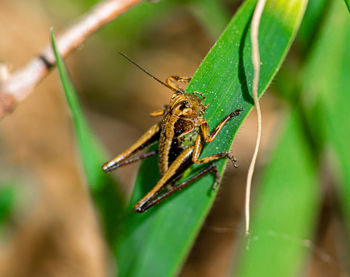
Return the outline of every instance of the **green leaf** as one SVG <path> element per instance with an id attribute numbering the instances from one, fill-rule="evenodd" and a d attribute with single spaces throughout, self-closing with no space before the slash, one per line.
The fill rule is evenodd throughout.
<path id="1" fill-rule="evenodd" d="M 350 80 L 349 76 L 350 68 L 350 23 L 347 12 L 344 8 L 343 4 L 338 1 L 334 1 L 330 9 L 329 14 L 312 55 L 309 60 L 306 70 L 303 90 L 308 92 L 308 97 L 304 99 L 304 103 L 314 103 L 320 105 L 323 109 L 317 114 L 312 114 L 313 118 L 315 122 L 322 118 L 324 124 L 319 126 L 322 127 L 326 137 L 328 145 L 330 145 L 334 158 L 331 162 L 335 175 L 341 184 L 335 188 L 340 190 L 338 193 L 341 199 L 347 220 L 348 227 L 350 228 L 350 165 L 349 161 L 350 153 L 350 147 L 349 143 L 350 133 L 350 127 L 348 117 L 350 98 Z"/>
<path id="2" fill-rule="evenodd" d="M 315 162 L 309 147 L 301 119 L 296 111 L 286 123 L 286 128 L 272 158 L 271 162 L 267 165 L 257 192 L 257 197 L 253 201 L 255 208 L 251 221 L 252 223 L 250 236 L 243 242 L 237 267 L 235 276 L 255 276 L 258 271 L 260 276 L 296 276 L 300 274 L 307 254 L 312 250 L 311 241 L 313 229 L 315 225 L 318 208 L 318 199 L 319 191 L 317 179 Z"/>
<path id="3" fill-rule="evenodd" d="M 0 186 L 0 229 L 6 221 L 11 215 L 14 209 L 15 203 L 15 199 L 18 191 L 14 184 L 11 182 L 7 183 L 2 183 Z"/>
<path id="4" fill-rule="evenodd" d="M 70 80 L 68 73 L 62 60 L 58 53 L 53 32 L 51 30 L 51 37 L 52 45 L 56 58 L 57 66 L 69 108 L 71 112 L 73 121 L 80 155 L 84 170 L 91 193 L 98 210 L 107 238 L 110 243 L 114 242 L 119 232 L 119 222 L 124 213 L 125 209 L 124 200 L 116 183 L 111 176 L 106 174 L 101 170 L 101 166 L 107 159 L 100 145 L 95 138 L 85 119 L 73 86 Z"/>
<path id="5" fill-rule="evenodd" d="M 228 13 L 221 5 L 220 1 L 214 0 L 192 0 L 189 4 L 190 11 L 195 15 L 198 20 L 205 28 L 210 36 L 215 40 L 221 33 L 225 27 L 228 23 L 230 18 Z"/>
<path id="6" fill-rule="evenodd" d="M 350 0 L 344 0 L 347 7 L 350 13 Z"/>
<path id="7" fill-rule="evenodd" d="M 178 272 L 197 235 L 200 228 L 214 200 L 215 194 L 211 189 L 213 182 L 213 176 L 205 176 L 183 191 L 176 194 L 159 205 L 142 214 L 136 214 L 130 209 L 129 217 L 125 221 L 125 230 L 122 237 L 114 246 L 117 253 L 119 276 L 173 276 Z M 201 64 L 186 91 L 200 91 L 207 97 L 206 103 L 210 104 L 205 116 L 212 128 L 216 126 L 224 116 L 238 108 L 244 108 L 243 113 L 238 117 L 231 120 L 223 129 L 214 142 L 207 145 L 201 157 L 230 149 L 235 135 L 239 127 L 252 108 L 251 88 L 253 75 L 253 68 L 251 63 L 250 30 L 250 22 L 256 1 L 251 0 L 245 2 L 233 18 L 222 35 Z M 306 1 L 269 0 L 262 17 L 259 35 L 261 58 L 262 62 L 259 87 L 259 95 L 264 92 L 283 61 L 298 28 L 306 5 Z M 131 201 L 131 206 L 141 198 L 160 179 L 155 158 L 144 162 L 140 169 Z M 222 160 L 217 163 L 222 174 L 225 162 Z"/>
<path id="8" fill-rule="evenodd" d="M 309 54 L 310 50 L 315 42 L 317 43 L 316 37 L 322 24 L 322 22 L 329 9 L 329 0 L 313 0 L 309 1 L 296 39 L 297 46 L 299 51 L 301 50 L 303 55 L 302 54 L 300 58 L 303 62 L 306 55 Z"/>

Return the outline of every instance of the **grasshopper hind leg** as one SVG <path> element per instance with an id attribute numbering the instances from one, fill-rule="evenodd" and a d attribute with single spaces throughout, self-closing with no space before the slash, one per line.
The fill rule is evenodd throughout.
<path id="1" fill-rule="evenodd" d="M 148 152 L 144 154 L 138 155 L 131 158 L 125 159 L 122 161 L 118 163 L 116 163 L 110 166 L 103 165 L 102 168 L 105 172 L 110 172 L 116 169 L 117 168 L 134 163 L 138 161 L 143 160 L 150 157 L 158 154 L 158 150 L 153 151 L 149 152 Z"/>
<path id="2" fill-rule="evenodd" d="M 139 213 L 143 213 L 144 212 L 153 206 L 157 205 L 158 204 L 166 198 L 170 196 L 177 191 L 183 189 L 191 184 L 195 181 L 206 175 L 211 173 L 214 174 L 215 180 L 215 181 L 212 187 L 214 191 L 216 189 L 219 183 L 220 179 L 220 175 L 216 165 L 212 164 L 210 164 L 210 165 L 199 172 L 197 174 L 177 185 L 173 186 L 167 191 L 155 198 L 152 198 L 148 201 L 142 203 L 141 205 L 137 204 L 134 206 L 134 210 Z M 171 180 L 173 181 L 168 183 L 170 184 L 169 185 L 175 184 L 176 180 Z"/>
<path id="3" fill-rule="evenodd" d="M 150 154 L 152 153 L 147 153 L 143 155 L 138 156 L 134 158 L 129 158 L 133 155 L 139 151 L 152 144 L 159 140 L 160 132 L 160 124 L 155 124 L 148 130 L 129 148 L 122 153 L 118 155 L 118 156 L 102 165 L 102 170 L 106 172 L 110 172 L 117 168 L 148 157 L 157 153 Z"/>

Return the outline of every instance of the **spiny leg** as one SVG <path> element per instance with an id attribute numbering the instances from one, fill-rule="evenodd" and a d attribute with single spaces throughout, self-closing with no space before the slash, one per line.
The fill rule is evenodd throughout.
<path id="1" fill-rule="evenodd" d="M 225 157 L 232 161 L 233 165 L 237 168 L 236 160 L 230 153 L 226 152 L 222 152 L 206 157 L 199 159 L 199 157 L 202 151 L 204 142 L 209 143 L 213 141 L 217 136 L 227 122 L 232 118 L 239 115 L 242 109 L 237 109 L 225 117 L 216 127 L 212 133 L 210 133 L 210 129 L 208 123 L 206 119 L 202 119 L 202 122 L 200 123 L 201 133 L 196 139 L 192 159 L 192 161 L 197 164 L 201 164 L 211 162 L 219 159 Z"/>
<path id="2" fill-rule="evenodd" d="M 144 206 L 147 206 L 149 202 L 153 201 L 153 200 L 161 190 L 165 187 L 170 183 L 174 181 L 174 177 L 176 179 L 177 174 L 179 174 L 179 170 L 181 170 L 191 158 L 193 150 L 193 146 L 192 146 L 183 151 L 172 163 L 168 169 L 165 173 L 160 179 L 150 192 L 149 192 L 134 206 L 134 210 L 141 213 L 141 212 L 145 211 Z"/>
<path id="3" fill-rule="evenodd" d="M 115 169 L 138 161 L 141 160 L 145 159 L 158 154 L 158 150 L 156 150 L 144 154 L 135 156 L 131 158 L 123 160 L 122 162 L 117 163 L 113 165 L 108 168 L 108 172 L 115 170 Z"/>
<path id="4" fill-rule="evenodd" d="M 191 79 L 191 77 L 182 77 L 175 75 L 167 78 L 166 83 L 172 88 L 176 90 L 183 91 L 181 88 L 180 89 L 176 83 L 177 82 L 188 83 Z"/>
<path id="5" fill-rule="evenodd" d="M 118 156 L 102 165 L 102 170 L 106 172 L 109 172 L 118 167 L 119 167 L 118 164 L 121 163 L 127 159 L 132 155 L 137 152 L 143 149 L 147 146 L 153 143 L 159 139 L 160 132 L 160 128 L 159 124 L 155 124 L 143 135 L 129 148 L 127 150 L 120 154 Z"/>
<path id="6" fill-rule="evenodd" d="M 213 155 L 201 158 L 202 159 L 198 159 L 198 157 L 195 157 L 192 159 L 194 163 L 198 164 L 202 164 L 212 162 L 219 159 L 223 158 L 227 158 L 228 159 L 232 162 L 234 167 L 236 168 L 238 167 L 237 162 L 237 160 L 228 152 L 220 152 Z"/>
<path id="7" fill-rule="evenodd" d="M 206 143 L 209 143 L 213 141 L 216 137 L 227 122 L 232 118 L 239 115 L 242 110 L 243 109 L 237 109 L 233 112 L 232 112 L 223 119 L 216 127 L 213 131 L 214 132 L 210 133 L 210 129 L 208 123 L 206 119 L 203 119 L 200 125 L 202 135 Z"/>
<path id="8" fill-rule="evenodd" d="M 206 168 L 199 172 L 195 175 L 181 183 L 175 186 L 170 190 L 152 200 L 147 202 L 138 210 L 137 211 L 141 213 L 158 204 L 163 200 L 171 195 L 177 191 L 182 189 L 186 187 L 195 181 L 207 174 L 212 173 L 215 175 L 215 181 L 212 187 L 214 191 L 216 189 L 219 182 L 219 180 L 220 176 L 217 168 L 213 163 Z"/>

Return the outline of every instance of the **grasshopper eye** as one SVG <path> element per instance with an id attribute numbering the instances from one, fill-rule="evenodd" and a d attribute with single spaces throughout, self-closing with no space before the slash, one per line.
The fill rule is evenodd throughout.
<path id="1" fill-rule="evenodd" d="M 182 113 L 184 116 L 188 116 L 192 114 L 192 109 L 190 108 L 185 108 Z"/>

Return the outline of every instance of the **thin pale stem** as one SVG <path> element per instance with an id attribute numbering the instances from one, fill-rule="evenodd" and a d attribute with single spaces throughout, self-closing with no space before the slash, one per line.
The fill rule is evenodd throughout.
<path id="1" fill-rule="evenodd" d="M 252 180 L 255 168 L 256 161 L 258 154 L 260 145 L 262 129 L 262 119 L 260 106 L 258 96 L 258 87 L 260 71 L 260 59 L 258 39 L 258 33 L 261 16 L 266 2 L 266 0 L 259 0 L 257 4 L 253 15 L 251 27 L 251 33 L 252 55 L 252 61 L 254 69 L 253 88 L 253 95 L 254 103 L 256 108 L 257 116 L 257 136 L 255 148 L 251 162 L 249 168 L 247 176 L 246 188 L 245 209 L 245 228 L 246 234 L 249 234 L 250 214 L 250 200 L 251 188 Z"/>
<path id="2" fill-rule="evenodd" d="M 55 66 L 55 59 L 50 44 L 42 50 L 40 55 L 34 58 L 21 68 L 12 74 L 9 75 L 5 81 L 0 82 L 0 116 L 1 117 L 13 110 L 15 103 L 21 101 L 26 98 L 37 85 L 48 73 L 51 68 Z M 93 33 L 125 11 L 142 0 L 108 0 L 100 3 L 84 16 L 75 24 L 69 28 L 61 35 L 57 38 L 57 46 L 60 54 L 63 58 L 69 53 L 80 45 Z M 14 101 L 2 100 L 2 99 L 11 99 Z"/>

